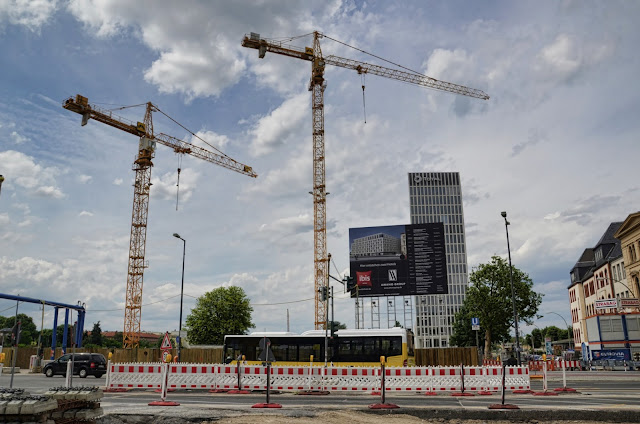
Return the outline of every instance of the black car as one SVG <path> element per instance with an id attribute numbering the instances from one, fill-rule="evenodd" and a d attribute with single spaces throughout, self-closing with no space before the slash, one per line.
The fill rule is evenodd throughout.
<path id="1" fill-rule="evenodd" d="M 73 374 L 77 375 L 81 378 L 85 378 L 89 375 L 94 375 L 97 379 L 107 372 L 106 367 L 107 365 L 105 357 L 101 354 L 97 353 L 76 353 L 74 354 L 66 354 L 47 364 L 43 368 L 43 373 L 48 377 L 52 377 L 55 375 L 66 375 L 68 362 L 73 358 Z"/>

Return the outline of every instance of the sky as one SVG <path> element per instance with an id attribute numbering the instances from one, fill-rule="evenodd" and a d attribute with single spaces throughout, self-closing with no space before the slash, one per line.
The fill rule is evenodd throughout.
<path id="1" fill-rule="evenodd" d="M 352 70 L 327 66 L 324 92 L 327 204 L 327 247 L 332 256 L 331 274 L 339 279 L 348 271 L 348 228 L 409 224 L 408 172 L 455 171 L 461 174 L 469 268 L 489 262 L 492 255 L 508 256 L 502 211 L 508 211 L 512 264 L 532 276 L 535 291 L 544 294 L 536 327 L 564 326 L 570 319 L 568 294 L 569 272 L 585 248 L 593 247 L 609 225 L 638 210 L 640 195 L 636 181 L 640 102 L 639 3 L 626 1 L 362 1 L 334 0 L 319 2 L 285 0 L 257 1 L 0 0 L 0 172 L 5 179 L 0 192 L 0 292 L 73 304 L 86 303 L 86 329 L 99 322 L 103 330 L 122 331 L 123 326 L 137 137 L 92 120 L 82 128 L 80 116 L 62 108 L 63 100 L 80 93 L 92 103 L 134 122 L 144 118 L 144 107 L 122 108 L 151 102 L 175 121 L 156 111 L 153 130 L 191 141 L 187 128 L 239 162 L 252 166 L 259 177 L 255 179 L 158 145 L 154 162 L 148 220 L 141 328 L 147 331 L 175 331 L 179 326 L 183 244 L 173 233 L 185 239 L 183 322 L 199 296 L 217 287 L 235 285 L 244 288 L 254 309 L 255 330 L 303 332 L 314 327 L 312 166 L 310 63 L 270 53 L 260 60 L 257 51 L 241 47 L 242 36 L 253 31 L 268 39 L 283 39 L 321 31 L 322 53 L 392 67 L 381 58 L 441 80 L 479 89 L 489 94 L 490 100 L 478 100 L 370 75 L 363 78 Z M 335 319 L 355 328 L 354 303 L 336 282 Z M 40 306 L 24 303 L 19 310 L 40 325 Z M 12 316 L 16 302 L 0 299 L 0 315 Z M 291 40 L 293 46 L 312 46 L 311 36 Z M 53 308 L 45 308 L 44 328 L 52 327 Z M 522 333 L 535 327 L 520 323 Z"/>

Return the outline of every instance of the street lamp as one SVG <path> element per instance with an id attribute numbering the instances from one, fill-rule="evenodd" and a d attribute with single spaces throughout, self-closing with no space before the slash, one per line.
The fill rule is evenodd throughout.
<path id="1" fill-rule="evenodd" d="M 182 323 L 183 301 L 184 277 L 185 258 L 186 248 L 186 240 L 181 237 L 178 233 L 174 233 L 173 236 L 183 241 L 183 250 L 182 273 L 181 287 L 180 302 L 179 328 L 177 340 L 177 356 L 179 361 L 181 361 L 181 335 Z"/>
<path id="2" fill-rule="evenodd" d="M 545 313 L 551 313 L 556 315 L 560 317 L 564 322 L 569 332 L 569 342 L 571 348 L 573 345 L 572 330 L 573 329 L 568 326 L 567 322 L 563 316 L 558 313 L 549 311 Z"/>
<path id="3" fill-rule="evenodd" d="M 512 301 L 513 313 L 515 328 L 516 350 L 517 359 L 518 365 L 521 365 L 521 360 L 519 339 L 518 320 L 517 309 L 516 311 L 515 294 L 513 280 L 512 264 L 511 259 L 509 238 L 508 227 L 510 223 L 507 219 L 507 212 L 503 211 L 500 216 L 504 217 L 507 242 L 508 252 L 510 281 L 511 287 Z"/>

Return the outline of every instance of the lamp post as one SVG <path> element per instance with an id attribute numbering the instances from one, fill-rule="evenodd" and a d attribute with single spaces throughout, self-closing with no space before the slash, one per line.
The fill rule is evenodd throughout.
<path id="1" fill-rule="evenodd" d="M 569 327 L 564 317 L 558 313 L 550 311 L 546 312 L 547 313 L 551 313 L 556 315 L 560 317 L 564 322 L 569 332 L 568 337 L 569 335 L 569 342 L 571 348 L 573 344 L 572 332 L 572 328 Z"/>
<path id="2" fill-rule="evenodd" d="M 500 216 L 504 217 L 507 242 L 508 251 L 509 267 L 509 271 L 511 288 L 512 300 L 513 313 L 515 328 L 516 350 L 516 356 L 518 365 L 521 365 L 521 360 L 519 339 L 518 318 L 516 307 L 515 298 L 515 293 L 513 281 L 513 277 L 511 257 L 510 250 L 508 227 L 510 223 L 507 219 L 507 212 L 503 211 Z"/>
<path id="3" fill-rule="evenodd" d="M 179 327 L 179 329 L 177 340 L 177 351 L 178 361 L 181 361 L 181 336 L 182 322 L 183 300 L 184 278 L 185 257 L 186 249 L 186 240 L 181 237 L 178 233 L 174 233 L 173 236 L 183 241 L 183 250 L 182 273 L 181 285 L 180 304 Z"/>

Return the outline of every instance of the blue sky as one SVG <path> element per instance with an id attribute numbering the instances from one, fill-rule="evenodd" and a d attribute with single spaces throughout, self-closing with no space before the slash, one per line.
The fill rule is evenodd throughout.
<path id="1" fill-rule="evenodd" d="M 186 239 L 185 317 L 200 294 L 223 285 L 243 286 L 254 305 L 257 330 L 285 331 L 288 308 L 292 331 L 301 332 L 313 326 L 313 212 L 311 195 L 311 119 L 308 63 L 271 54 L 260 60 L 255 50 L 241 48 L 241 38 L 251 30 L 269 39 L 319 32 L 435 78 L 483 90 L 492 97 L 486 102 L 429 90 L 373 76 L 365 78 L 367 123 L 363 119 L 361 77 L 351 70 L 331 68 L 326 69 L 325 113 L 328 244 L 334 275 L 348 270 L 348 228 L 410 223 L 407 172 L 459 171 L 462 179 L 469 267 L 489 261 L 493 254 L 507 256 L 502 209 L 509 212 L 513 264 L 532 276 L 536 290 L 544 294 L 541 311 L 555 311 L 569 320 L 568 273 L 584 248 L 594 246 L 611 221 L 620 221 L 639 208 L 640 196 L 634 176 L 637 169 L 640 89 L 637 83 L 640 4 L 621 1 L 496 2 L 352 1 L 303 2 L 287 1 L 28 1 L 0 1 L 0 172 L 5 178 L 0 195 L 0 292 L 72 303 L 87 303 L 87 327 L 100 320 L 103 329 L 122 330 L 123 322 L 136 138 L 97 122 L 80 127 L 80 117 L 60 107 L 65 98 L 79 93 L 105 109 L 150 102 L 236 160 L 251 165 L 260 176 L 255 180 L 188 156 L 182 159 L 179 210 L 176 206 L 177 155 L 160 145 L 154 161 L 147 238 L 142 327 L 153 332 L 178 329 L 182 243 L 171 235 L 176 232 Z M 323 53 L 385 65 L 372 57 L 323 38 Z M 353 301 L 345 294 L 336 299 L 336 319 L 354 327 Z M 158 113 L 154 115 L 155 129 L 182 139 L 189 134 Z M 143 120 L 143 108 L 129 108 L 115 112 L 128 119 Z M 535 324 L 565 326 L 560 318 L 550 313 Z M 0 300 L 0 315 L 13 314 L 12 303 Z M 22 311 L 39 319 L 37 306 L 22 305 Z M 309 37 L 291 43 L 301 47 L 312 45 Z"/>

